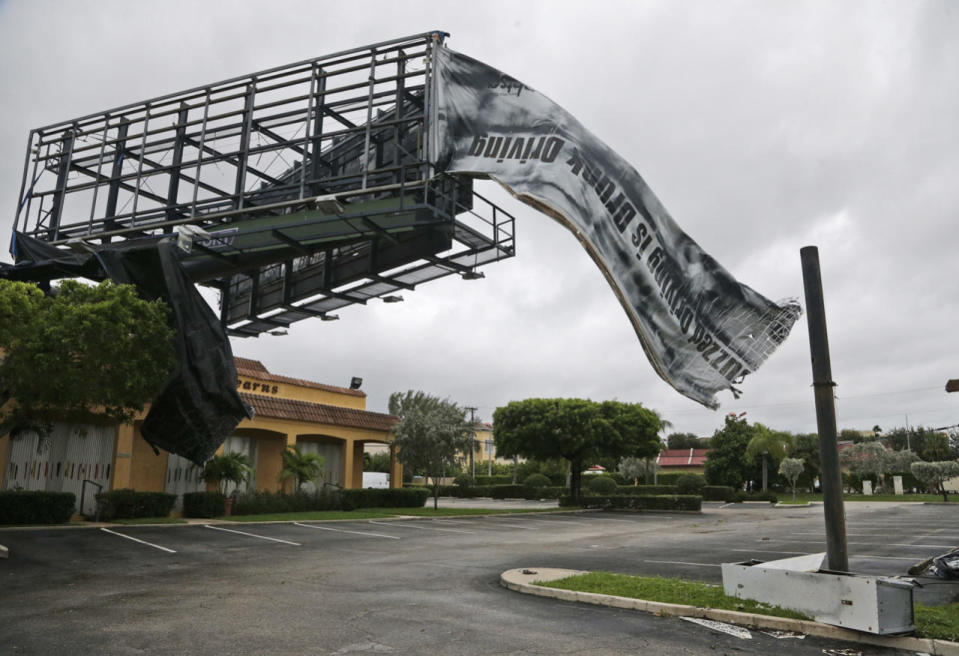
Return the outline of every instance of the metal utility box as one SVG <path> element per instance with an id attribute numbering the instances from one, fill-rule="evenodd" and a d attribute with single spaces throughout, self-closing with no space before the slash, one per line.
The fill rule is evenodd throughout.
<path id="1" fill-rule="evenodd" d="M 837 626 L 880 635 L 914 632 L 913 601 L 913 582 L 891 578 L 824 571 L 805 571 L 796 558 L 766 563 L 756 561 L 722 564 L 724 590 L 727 595 L 767 603 L 807 614 L 817 621 Z"/>

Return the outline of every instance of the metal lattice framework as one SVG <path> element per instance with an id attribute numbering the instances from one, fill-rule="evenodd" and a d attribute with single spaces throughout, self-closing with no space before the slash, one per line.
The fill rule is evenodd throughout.
<path id="1" fill-rule="evenodd" d="M 159 239 L 178 232 L 187 251 L 182 262 L 194 281 L 221 289 L 221 317 L 234 335 L 254 335 L 312 316 L 332 319 L 331 310 L 410 289 L 423 282 L 453 273 L 475 278 L 475 266 L 513 256 L 513 217 L 473 192 L 471 179 L 435 174 L 427 158 L 432 46 L 443 34 L 431 32 L 354 49 L 168 95 L 32 130 L 26 157 L 14 230 L 62 248 L 81 242 L 101 246 L 133 239 Z"/>

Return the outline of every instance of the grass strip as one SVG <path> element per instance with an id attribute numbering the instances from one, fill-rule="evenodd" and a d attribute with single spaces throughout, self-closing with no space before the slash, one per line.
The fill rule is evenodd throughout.
<path id="1" fill-rule="evenodd" d="M 710 585 L 705 583 L 664 577 L 642 577 L 601 572 L 593 572 L 550 582 L 536 582 L 540 586 L 568 590 L 604 594 L 660 602 L 736 611 L 796 619 L 812 619 L 798 612 L 753 601 L 726 596 L 721 586 Z M 955 641 L 959 641 L 959 602 L 946 605 L 933 607 L 914 604 L 914 618 L 917 637 Z"/>
<path id="2" fill-rule="evenodd" d="M 843 494 L 843 500 L 851 502 L 863 502 L 878 501 L 944 503 L 942 496 L 938 494 L 906 494 L 902 495 L 886 494 L 862 495 L 864 494 Z M 797 493 L 796 498 L 797 502 L 817 501 L 822 503 L 823 499 L 823 494 Z M 791 501 L 791 493 L 787 491 L 788 492 L 778 493 L 782 502 Z M 950 503 L 955 503 L 957 499 L 953 494 Z"/>
<path id="3" fill-rule="evenodd" d="M 705 583 L 664 577 L 641 577 L 601 572 L 592 572 L 551 582 L 535 583 L 545 587 L 618 596 L 667 603 L 736 611 L 796 619 L 810 619 L 798 612 L 749 600 L 739 599 L 725 595 L 721 586 L 710 585 Z"/>
<path id="4" fill-rule="evenodd" d="M 167 524 L 187 524 L 186 520 L 180 518 L 166 517 L 155 517 L 153 518 L 144 518 L 116 519 L 110 520 L 110 524 L 131 525 Z"/>
<path id="5" fill-rule="evenodd" d="M 945 605 L 932 607 L 918 604 L 914 605 L 914 619 L 918 636 L 922 637 L 955 641 L 959 641 L 959 602 Z"/>
<path id="6" fill-rule="evenodd" d="M 555 509 L 485 509 L 472 508 L 468 509 L 442 508 L 437 509 L 418 507 L 416 508 L 379 508 L 361 509 L 350 511 L 311 511 L 284 513 L 240 515 L 219 518 L 225 520 L 239 522 L 294 521 L 313 520 L 349 520 L 380 519 L 398 516 L 437 517 L 479 515 L 522 514 L 555 511 Z"/>

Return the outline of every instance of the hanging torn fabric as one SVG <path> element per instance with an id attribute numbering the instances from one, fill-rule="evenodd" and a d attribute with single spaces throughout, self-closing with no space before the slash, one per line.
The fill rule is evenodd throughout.
<path id="1" fill-rule="evenodd" d="M 441 171 L 487 177 L 498 182 L 519 199 L 552 217 L 574 234 L 603 273 L 626 312 L 655 371 L 680 393 L 710 408 L 717 408 L 716 392 L 729 389 L 759 367 L 787 336 L 801 312 L 797 301 L 773 302 L 737 281 L 678 226 L 635 169 L 582 126 L 575 118 L 539 92 L 485 64 L 439 45 L 434 50 L 430 146 L 432 163 Z"/>

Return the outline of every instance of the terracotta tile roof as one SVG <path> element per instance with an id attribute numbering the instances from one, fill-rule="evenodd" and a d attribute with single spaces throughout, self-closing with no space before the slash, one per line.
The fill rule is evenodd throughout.
<path id="1" fill-rule="evenodd" d="M 257 395 L 240 393 L 241 398 L 252 405 L 257 416 L 267 417 L 314 423 L 328 424 L 380 431 L 390 431 L 398 420 L 395 416 L 386 414 L 309 402 Z"/>
<path id="2" fill-rule="evenodd" d="M 234 357 L 238 376 L 250 377 L 273 382 L 284 383 L 358 397 L 366 397 L 366 392 L 305 380 L 270 373 L 261 362 L 244 358 Z"/>
<path id="3" fill-rule="evenodd" d="M 682 449 L 678 450 L 662 450 L 657 458 L 657 464 L 661 467 L 675 467 L 704 466 L 709 449 Z"/>

